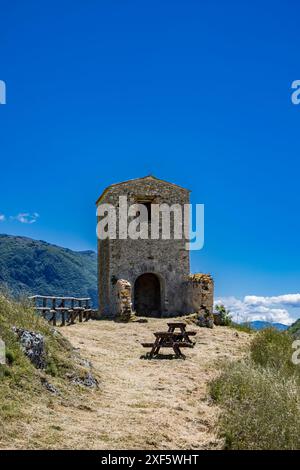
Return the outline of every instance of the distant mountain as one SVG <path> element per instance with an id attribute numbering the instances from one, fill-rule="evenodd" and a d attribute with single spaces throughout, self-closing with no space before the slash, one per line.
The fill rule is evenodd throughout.
<path id="1" fill-rule="evenodd" d="M 276 328 L 277 330 L 284 331 L 288 329 L 289 328 L 288 325 L 287 325 L 280 323 L 273 323 L 265 321 L 253 321 L 247 324 L 254 330 L 259 330 L 267 328 Z"/>
<path id="2" fill-rule="evenodd" d="M 39 241 L 23 237 L 4 235 L 0 235 L 0 285 L 5 287 L 15 296 L 32 294 L 66 296 L 85 296 L 92 298 L 93 306 L 97 306 L 97 257 L 95 252 L 91 251 L 76 252 L 69 249 L 60 247 L 43 241 Z"/>

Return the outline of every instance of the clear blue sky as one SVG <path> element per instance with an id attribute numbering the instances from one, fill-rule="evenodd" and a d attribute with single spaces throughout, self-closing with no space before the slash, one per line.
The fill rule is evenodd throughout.
<path id="1" fill-rule="evenodd" d="M 0 79 L 7 83 L 7 104 L 0 107 L 0 152 L 1 164 L 0 213 L 7 217 L 0 224 L 0 232 L 28 236 L 76 249 L 95 249 L 95 200 L 107 184 L 146 175 L 150 173 L 192 189 L 192 202 L 206 204 L 205 249 L 192 255 L 192 270 L 213 273 L 216 283 L 216 292 L 218 296 L 275 295 L 299 291 L 300 267 L 299 233 L 300 107 L 291 103 L 291 82 L 300 78 L 300 7 L 298 1 L 141 1 L 61 0 L 41 1 L 0 0 Z M 9 218 L 19 213 L 40 213 L 36 223 L 26 224 Z"/>

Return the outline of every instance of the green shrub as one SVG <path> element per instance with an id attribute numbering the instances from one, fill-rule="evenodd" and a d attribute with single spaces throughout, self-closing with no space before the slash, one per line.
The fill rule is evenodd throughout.
<path id="1" fill-rule="evenodd" d="M 219 433 L 224 438 L 225 448 L 232 449 L 300 449 L 300 381 L 299 366 L 294 365 L 290 360 L 293 352 L 291 336 L 284 332 L 280 332 L 271 328 L 255 334 L 250 346 L 250 358 L 245 360 L 227 365 L 220 377 L 214 380 L 210 386 L 211 397 L 218 402 L 223 409 L 219 422 Z"/>
<path id="2" fill-rule="evenodd" d="M 5 356 L 6 354 L 6 360 L 9 365 L 11 365 L 15 362 L 16 358 L 16 354 L 12 351 L 10 350 L 6 350 Z"/>
<path id="3" fill-rule="evenodd" d="M 0 380 L 6 378 L 4 377 L 9 377 L 11 376 L 11 372 L 8 366 L 6 365 L 0 364 Z"/>
<path id="4" fill-rule="evenodd" d="M 53 359 L 52 358 L 48 358 L 46 368 L 46 373 L 54 377 L 58 375 L 58 369 Z"/>
<path id="5" fill-rule="evenodd" d="M 259 332 L 253 339 L 250 347 L 251 355 L 251 359 L 257 364 L 266 368 L 272 368 L 281 372 L 284 376 L 299 375 L 299 366 L 294 365 L 291 361 L 291 359 L 293 352 L 292 344 L 293 340 L 290 335 L 284 332 L 281 332 L 273 328 L 269 328 Z"/>
<path id="6" fill-rule="evenodd" d="M 215 306 L 217 311 L 218 311 L 219 315 L 219 325 L 224 326 L 230 326 L 232 322 L 232 318 L 229 310 L 227 310 L 223 304 Z"/>
<path id="7" fill-rule="evenodd" d="M 288 331 L 288 333 L 292 335 L 294 339 L 299 339 L 300 337 L 300 319 L 299 319 L 290 326 L 289 327 L 287 331 Z"/>
<path id="8" fill-rule="evenodd" d="M 274 449 L 300 449 L 300 414 L 299 387 L 293 378 L 285 378 L 278 371 L 264 368 L 256 365 L 249 361 L 243 361 L 228 366 L 219 378 L 211 382 L 211 396 L 224 408 L 224 413 L 220 415 L 219 428 L 220 436 L 224 438 L 225 448 L 230 449 L 247 449 L 251 450 Z"/>

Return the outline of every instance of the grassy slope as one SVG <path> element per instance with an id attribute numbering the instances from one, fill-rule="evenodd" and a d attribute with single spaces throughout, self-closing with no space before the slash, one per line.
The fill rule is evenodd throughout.
<path id="1" fill-rule="evenodd" d="M 41 241 L 33 240 L 29 238 L 3 235 L 0 235 L 0 284 L 6 286 L 13 295 L 26 295 L 28 294 L 90 296 L 93 301 L 93 305 L 97 306 L 97 270 L 96 253 L 91 251 L 81 252 L 76 252 Z"/>
<path id="2" fill-rule="evenodd" d="M 219 421 L 220 436 L 224 438 L 225 447 L 230 449 L 265 450 L 279 449 L 284 450 L 291 450 L 300 449 L 300 372 L 299 365 L 294 365 L 291 360 L 294 350 L 292 346 L 293 339 L 289 334 L 271 329 L 266 329 L 254 335 L 251 343 L 249 358 L 240 361 L 224 364 L 221 375 L 211 383 L 211 394 L 214 400 L 221 405 L 223 411 Z"/>
<path id="3" fill-rule="evenodd" d="M 71 345 L 61 334 L 56 332 L 42 319 L 37 317 L 28 306 L 8 300 L 0 294 L 0 336 L 6 345 L 7 365 L 0 365 L 0 448 L 3 447 L 3 442 L 8 442 L 22 434 L 22 428 L 35 418 L 34 406 L 45 406 L 54 400 L 70 400 L 79 394 L 86 393 L 78 386 L 71 384 L 68 378 L 68 374 L 83 377 L 88 370 L 81 365 Z M 47 367 L 45 371 L 37 370 L 30 362 L 22 352 L 15 335 L 12 330 L 13 325 L 22 328 L 41 333 L 45 338 L 47 359 Z M 56 398 L 41 384 L 45 379 L 56 387 L 60 393 Z"/>

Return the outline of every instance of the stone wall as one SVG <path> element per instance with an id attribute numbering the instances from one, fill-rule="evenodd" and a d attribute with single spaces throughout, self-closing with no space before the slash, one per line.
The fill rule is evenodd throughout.
<path id="1" fill-rule="evenodd" d="M 134 300 L 137 305 L 144 303 L 134 299 L 140 298 L 138 287 L 135 293 L 135 287 L 142 283 L 135 281 L 143 274 L 154 274 L 158 280 L 159 300 L 160 308 L 158 314 L 163 317 L 167 317 L 198 312 L 201 315 L 211 315 L 213 310 L 213 302 L 214 286 L 212 276 L 205 274 L 190 274 L 190 253 L 186 249 L 186 240 L 182 238 L 178 240 L 173 236 L 168 240 L 162 239 L 161 226 L 158 240 L 148 239 L 119 239 L 117 229 L 117 239 L 98 241 L 99 306 L 99 315 L 111 318 L 125 317 L 135 309 Z M 169 205 L 178 204 L 182 207 L 189 202 L 189 190 L 178 186 L 148 175 L 148 177 L 132 180 L 109 186 L 98 200 L 97 204 L 108 203 L 113 205 L 117 210 L 117 220 L 119 207 L 119 196 L 127 196 L 128 206 L 138 203 L 145 204 L 161 204 L 165 203 Z M 171 215 L 171 235 L 174 235 L 173 215 Z M 148 284 L 148 290 L 152 287 Z M 129 297 L 131 304 L 129 309 Z"/>
<path id="2" fill-rule="evenodd" d="M 130 320 L 133 314 L 132 313 L 131 290 L 131 286 L 129 282 L 125 280 L 121 279 L 117 281 L 115 288 L 116 314 L 116 319 L 120 321 L 124 321 L 126 322 Z"/>
<path id="3" fill-rule="evenodd" d="M 214 287 L 214 283 L 212 277 L 208 274 L 196 273 L 198 274 L 190 274 L 187 278 L 185 285 L 186 292 L 185 296 L 185 313 L 199 313 L 199 315 L 203 315 L 207 314 L 212 315 L 213 311 Z"/>
<path id="4" fill-rule="evenodd" d="M 110 240 L 98 240 L 98 285 L 99 307 L 101 316 L 110 316 L 110 253 Z"/>
<path id="5" fill-rule="evenodd" d="M 183 313 L 184 303 L 183 292 L 183 284 L 190 271 L 189 253 L 185 248 L 186 240 L 162 239 L 134 240 L 130 239 L 122 240 L 114 240 L 99 241 L 98 246 L 99 280 L 99 302 L 101 315 L 113 317 L 117 316 L 114 285 L 120 279 L 125 279 L 131 284 L 133 292 L 132 299 L 134 298 L 134 287 L 136 279 L 144 273 L 154 273 L 160 281 L 161 297 L 161 316 L 165 317 Z M 159 204 L 163 203 L 184 205 L 189 203 L 189 191 L 176 185 L 159 180 L 153 177 L 148 177 L 122 183 L 117 185 L 113 185 L 106 190 L 98 203 L 110 203 L 117 207 L 120 195 L 126 195 L 128 199 L 128 205 L 147 202 Z M 171 234 L 173 227 L 171 223 Z"/>

